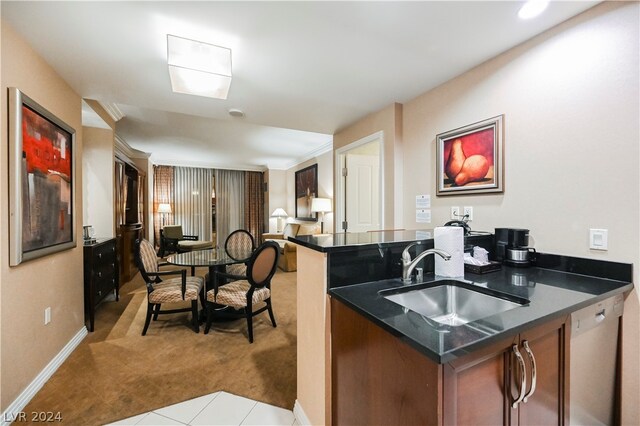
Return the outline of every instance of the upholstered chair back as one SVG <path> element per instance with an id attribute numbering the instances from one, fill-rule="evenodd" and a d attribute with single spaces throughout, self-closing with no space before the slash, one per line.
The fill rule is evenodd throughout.
<path id="1" fill-rule="evenodd" d="M 180 225 L 168 225 L 163 227 L 163 236 L 166 238 L 181 240 L 183 239 L 183 233 L 182 226 Z"/>
<path id="2" fill-rule="evenodd" d="M 285 240 L 289 237 L 295 237 L 297 234 L 300 227 L 300 225 L 299 224 L 291 223 L 287 223 L 284 228 L 283 231 L 283 235 Z"/>
<path id="3" fill-rule="evenodd" d="M 255 251 L 255 241 L 252 235 L 248 231 L 240 229 L 232 232 L 225 241 L 225 250 L 230 257 L 235 259 L 244 258 L 245 253 Z"/>
<path id="4" fill-rule="evenodd" d="M 259 287 L 269 286 L 271 279 L 275 273 L 280 249 L 279 245 L 272 241 L 268 241 L 260 246 L 254 253 L 247 268 L 247 276 L 248 280 L 252 286 Z"/>
<path id="5" fill-rule="evenodd" d="M 158 263 L 154 247 L 150 242 L 145 239 L 140 241 L 139 250 L 140 259 L 143 268 L 145 272 L 149 273 L 158 271 Z"/>

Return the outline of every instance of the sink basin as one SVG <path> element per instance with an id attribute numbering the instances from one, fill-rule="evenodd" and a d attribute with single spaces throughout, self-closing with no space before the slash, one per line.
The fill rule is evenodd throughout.
<path id="1" fill-rule="evenodd" d="M 462 281 L 454 280 L 443 280 L 434 282 L 385 290 L 380 291 L 380 295 L 386 299 L 439 323 L 450 326 L 459 326 L 520 307 L 530 302 L 525 299 L 473 285 Z"/>

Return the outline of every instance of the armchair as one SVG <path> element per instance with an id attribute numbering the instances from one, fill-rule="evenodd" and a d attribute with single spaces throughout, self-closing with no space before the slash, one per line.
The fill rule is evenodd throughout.
<path id="1" fill-rule="evenodd" d="M 178 253 L 196 250 L 208 249 L 212 247 L 212 241 L 199 241 L 197 235 L 184 235 L 182 229 L 182 225 L 166 225 L 160 231 L 160 247 L 158 253 L 158 257 L 163 257 L 167 254 L 176 252 Z"/>
<path id="2" fill-rule="evenodd" d="M 280 249 L 280 255 L 278 261 L 278 267 L 285 272 L 292 272 L 297 270 L 297 245 L 294 243 L 287 240 L 289 236 L 317 234 L 319 230 L 318 224 L 306 225 L 294 223 L 287 223 L 282 233 L 280 234 L 266 233 L 262 235 L 263 241 L 273 241 L 279 245 Z"/>

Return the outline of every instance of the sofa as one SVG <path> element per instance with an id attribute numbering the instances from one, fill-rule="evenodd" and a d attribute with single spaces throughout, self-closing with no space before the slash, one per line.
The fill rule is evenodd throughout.
<path id="1" fill-rule="evenodd" d="M 286 240 L 290 237 L 301 235 L 312 235 L 321 232 L 318 223 L 309 224 L 287 223 L 284 228 L 282 233 L 267 233 L 263 234 L 263 241 L 273 241 L 279 244 L 280 248 L 280 256 L 278 262 L 278 267 L 282 270 L 288 272 L 292 272 L 297 270 L 297 245 L 293 242 Z"/>

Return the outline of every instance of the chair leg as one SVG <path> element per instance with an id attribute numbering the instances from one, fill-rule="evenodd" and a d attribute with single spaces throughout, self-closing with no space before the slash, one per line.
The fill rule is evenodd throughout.
<path id="1" fill-rule="evenodd" d="M 194 331 L 199 334 L 199 329 L 198 308 L 198 303 L 197 299 L 191 302 L 192 304 L 192 322 L 194 327 Z"/>
<path id="2" fill-rule="evenodd" d="M 247 330 L 249 333 L 249 343 L 253 343 L 253 316 L 251 311 L 247 309 Z M 249 307 L 245 308 L 248 309 L 248 308 Z"/>
<path id="3" fill-rule="evenodd" d="M 213 314 L 213 304 L 209 302 L 207 302 L 205 307 L 206 311 L 206 324 L 204 332 L 204 334 L 208 334 L 209 331 L 211 326 Z"/>
<path id="4" fill-rule="evenodd" d="M 157 321 L 160 310 L 161 304 L 159 303 L 157 304 L 155 304 L 155 306 L 153 318 L 154 321 Z"/>
<path id="5" fill-rule="evenodd" d="M 252 304 L 250 303 L 245 307 L 245 311 L 247 322 L 248 334 L 249 342 L 253 344 L 253 315 Z"/>
<path id="6" fill-rule="evenodd" d="M 144 327 L 142 332 L 142 336 L 145 336 L 149 326 L 151 318 L 154 305 L 150 303 L 148 303 L 147 312 Z"/>
<path id="7" fill-rule="evenodd" d="M 268 309 L 268 313 L 274 328 L 277 327 L 277 326 L 273 312 L 270 298 L 266 300 L 267 307 Z"/>

